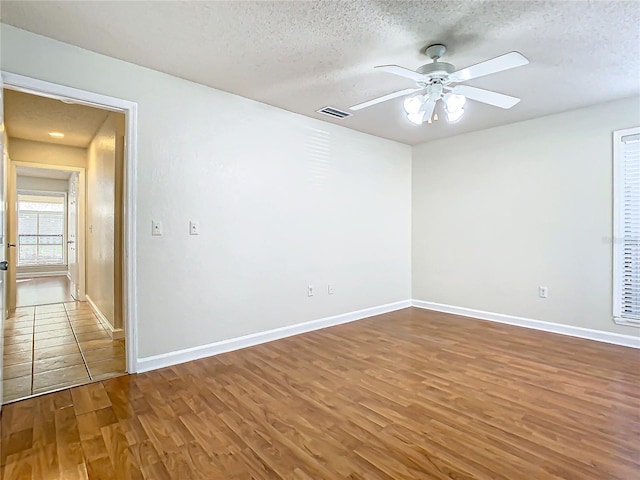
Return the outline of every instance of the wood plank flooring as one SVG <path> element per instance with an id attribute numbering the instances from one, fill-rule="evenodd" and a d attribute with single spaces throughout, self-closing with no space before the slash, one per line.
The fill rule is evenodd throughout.
<path id="1" fill-rule="evenodd" d="M 4 479 L 279 479 L 296 480 L 459 479 L 537 480 L 544 479 L 640 479 L 640 352 L 632 349 L 416 309 L 407 309 L 214 357 L 138 375 L 124 376 L 10 404 L 3 408 L 1 465 Z"/>
<path id="2" fill-rule="evenodd" d="M 125 372 L 125 363 L 124 340 L 112 340 L 109 334 L 102 325 L 87 303 L 81 302 L 69 302 L 42 306 L 17 308 L 5 322 L 4 333 L 3 364 L 3 403 L 9 402 L 41 393 L 121 375 Z"/>

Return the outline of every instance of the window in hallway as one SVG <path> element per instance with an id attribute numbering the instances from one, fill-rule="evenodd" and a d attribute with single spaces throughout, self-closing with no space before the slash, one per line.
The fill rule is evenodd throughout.
<path id="1" fill-rule="evenodd" d="M 18 266 L 65 265 L 65 194 L 55 195 L 18 194 Z"/>

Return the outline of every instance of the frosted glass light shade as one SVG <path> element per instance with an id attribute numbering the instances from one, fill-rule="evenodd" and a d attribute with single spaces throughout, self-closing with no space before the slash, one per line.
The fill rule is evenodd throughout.
<path id="1" fill-rule="evenodd" d="M 420 95 L 414 95 L 416 96 L 409 97 L 404 100 L 404 108 L 407 114 L 417 114 L 424 103 L 424 98 Z"/>
<path id="2" fill-rule="evenodd" d="M 454 123 L 460 120 L 464 114 L 464 110 L 465 109 L 461 108 L 459 109 L 454 111 L 450 111 L 446 109 L 445 109 L 447 117 L 448 122 L 450 123 Z"/>
<path id="3" fill-rule="evenodd" d="M 449 93 L 449 94 L 445 95 L 444 100 L 443 98 L 447 110 L 451 112 L 457 111 L 462 109 L 466 102 L 466 97 L 462 95 Z"/>
<path id="4" fill-rule="evenodd" d="M 413 113 L 408 113 L 407 117 L 409 121 L 416 125 L 420 125 L 423 123 L 424 119 L 425 112 L 423 111 L 419 111 L 421 112 Z"/>
<path id="5" fill-rule="evenodd" d="M 443 99 L 444 104 L 448 122 L 450 123 L 454 123 L 460 120 L 464 113 L 464 106 L 466 102 L 466 97 L 462 95 L 457 94 L 449 93 Z"/>

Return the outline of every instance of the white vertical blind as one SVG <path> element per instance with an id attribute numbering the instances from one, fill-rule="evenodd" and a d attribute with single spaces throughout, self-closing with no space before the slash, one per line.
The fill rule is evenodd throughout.
<path id="1" fill-rule="evenodd" d="M 634 128 L 615 132 L 614 136 L 614 247 L 614 317 L 617 323 L 640 326 L 640 128 Z"/>

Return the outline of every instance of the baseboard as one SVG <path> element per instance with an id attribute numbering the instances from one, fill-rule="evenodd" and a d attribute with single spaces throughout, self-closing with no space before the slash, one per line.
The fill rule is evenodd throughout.
<path id="1" fill-rule="evenodd" d="M 351 322 L 372 316 L 407 308 L 411 306 L 411 300 L 396 302 L 306 322 L 247 335 L 200 346 L 153 356 L 137 359 L 137 372 L 140 373 L 220 354 L 288 337 L 346 323 Z"/>
<path id="2" fill-rule="evenodd" d="M 125 333 L 124 329 L 120 328 L 116 329 L 111 329 L 107 328 L 111 336 L 112 340 L 116 340 L 125 338 Z"/>
<path id="3" fill-rule="evenodd" d="M 412 305 L 416 307 L 446 313 L 469 317 L 539 330 L 613 344 L 636 348 L 640 348 L 640 336 L 634 336 L 614 333 L 538 320 L 515 316 L 478 310 L 419 300 L 412 300 Z"/>
<path id="4" fill-rule="evenodd" d="M 110 335 L 113 340 L 124 338 L 124 329 L 115 329 L 112 325 L 92 300 L 89 295 L 85 296 L 87 302 L 94 313 L 97 317 L 100 322 Z"/>

